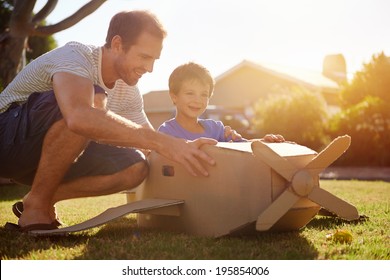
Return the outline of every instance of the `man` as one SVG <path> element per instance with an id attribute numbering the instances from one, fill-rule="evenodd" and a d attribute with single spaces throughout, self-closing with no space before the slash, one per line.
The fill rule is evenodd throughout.
<path id="1" fill-rule="evenodd" d="M 181 163 L 191 174 L 207 176 L 207 172 L 202 163 L 214 164 L 214 160 L 199 148 L 204 144 L 217 144 L 213 139 L 200 139 L 193 141 L 186 141 L 155 132 L 148 121 L 143 111 L 142 98 L 135 86 L 144 73 L 153 71 L 154 62 L 159 59 L 166 33 L 156 17 L 145 11 L 121 12 L 112 18 L 104 47 L 87 46 L 76 42 L 71 42 L 38 58 L 23 69 L 14 80 L 0 95 L 0 176 L 31 185 L 31 190 L 23 199 L 23 209 L 19 209 L 19 229 L 25 231 L 56 228 L 58 224 L 54 206 L 56 202 L 67 199 L 110 194 L 135 187 L 143 181 L 148 173 L 148 167 L 144 155 L 134 148 L 153 150 L 174 161 Z M 105 109 L 106 102 L 108 107 L 117 113 Z M 124 115 L 127 110 L 129 116 Z"/>

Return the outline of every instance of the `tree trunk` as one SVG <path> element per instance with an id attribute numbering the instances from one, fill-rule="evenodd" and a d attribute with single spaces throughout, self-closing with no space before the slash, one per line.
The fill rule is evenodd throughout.
<path id="1" fill-rule="evenodd" d="M 8 36 L 0 45 L 0 84 L 5 88 L 12 80 L 16 75 L 19 70 L 23 67 L 24 48 L 27 40 L 27 36 L 22 37 L 18 37 Z"/>
<path id="2" fill-rule="evenodd" d="M 107 0 L 92 0 L 87 3 L 72 15 L 56 24 L 48 26 L 39 26 L 39 23 L 47 17 L 54 9 L 59 0 L 47 0 L 46 5 L 33 17 L 33 9 L 37 0 L 16 0 L 14 6 L 9 25 L 9 29 L 0 34 L 0 90 L 8 85 L 24 65 L 25 57 L 25 48 L 27 40 L 29 36 L 48 36 L 66 29 L 74 25 L 84 18 L 92 13 L 103 4 Z"/>

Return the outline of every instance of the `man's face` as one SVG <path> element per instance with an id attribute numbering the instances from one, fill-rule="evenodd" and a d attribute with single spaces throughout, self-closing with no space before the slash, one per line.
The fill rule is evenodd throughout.
<path id="1" fill-rule="evenodd" d="M 114 65 L 115 70 L 120 78 L 128 85 L 133 86 L 137 84 L 139 79 L 147 72 L 152 72 L 153 70 L 155 60 L 160 58 L 161 53 L 163 45 L 163 40 L 147 32 L 140 33 L 140 35 L 136 43 L 129 48 L 126 53 L 122 47 L 122 51 L 117 58 Z"/>

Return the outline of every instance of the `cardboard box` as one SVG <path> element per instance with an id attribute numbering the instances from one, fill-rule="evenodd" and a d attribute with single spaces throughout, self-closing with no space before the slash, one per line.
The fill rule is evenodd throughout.
<path id="1" fill-rule="evenodd" d="M 216 160 L 216 166 L 206 166 L 210 177 L 193 177 L 181 166 L 160 156 L 156 153 L 150 154 L 150 173 L 143 185 L 139 187 L 136 193 L 135 200 L 151 198 L 184 200 L 184 204 L 180 205 L 180 215 L 168 215 L 160 210 L 145 214 L 139 214 L 138 220 L 139 226 L 143 227 L 177 231 L 200 236 L 220 236 L 235 233 L 254 231 L 256 221 L 261 213 L 287 188 L 287 181 L 261 160 L 253 155 L 250 142 L 245 143 L 220 143 L 216 146 L 205 146 L 201 148 Z M 306 225 L 320 209 L 319 205 L 306 198 L 300 198 L 286 214 L 276 223 L 272 226 L 271 230 L 296 230 Z M 272 143 L 267 145 L 280 156 L 286 159 L 297 168 L 302 168 L 310 162 L 317 153 L 306 147 L 291 143 Z"/>

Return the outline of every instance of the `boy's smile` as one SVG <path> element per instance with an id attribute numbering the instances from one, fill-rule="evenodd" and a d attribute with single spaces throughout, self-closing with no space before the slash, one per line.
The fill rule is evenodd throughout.
<path id="1" fill-rule="evenodd" d="M 182 86 L 177 94 L 171 93 L 172 100 L 176 106 L 177 110 L 177 118 L 197 120 L 200 115 L 205 111 L 209 102 L 209 92 L 210 90 L 209 85 L 203 83 L 197 80 L 192 79 L 183 81 Z"/>

